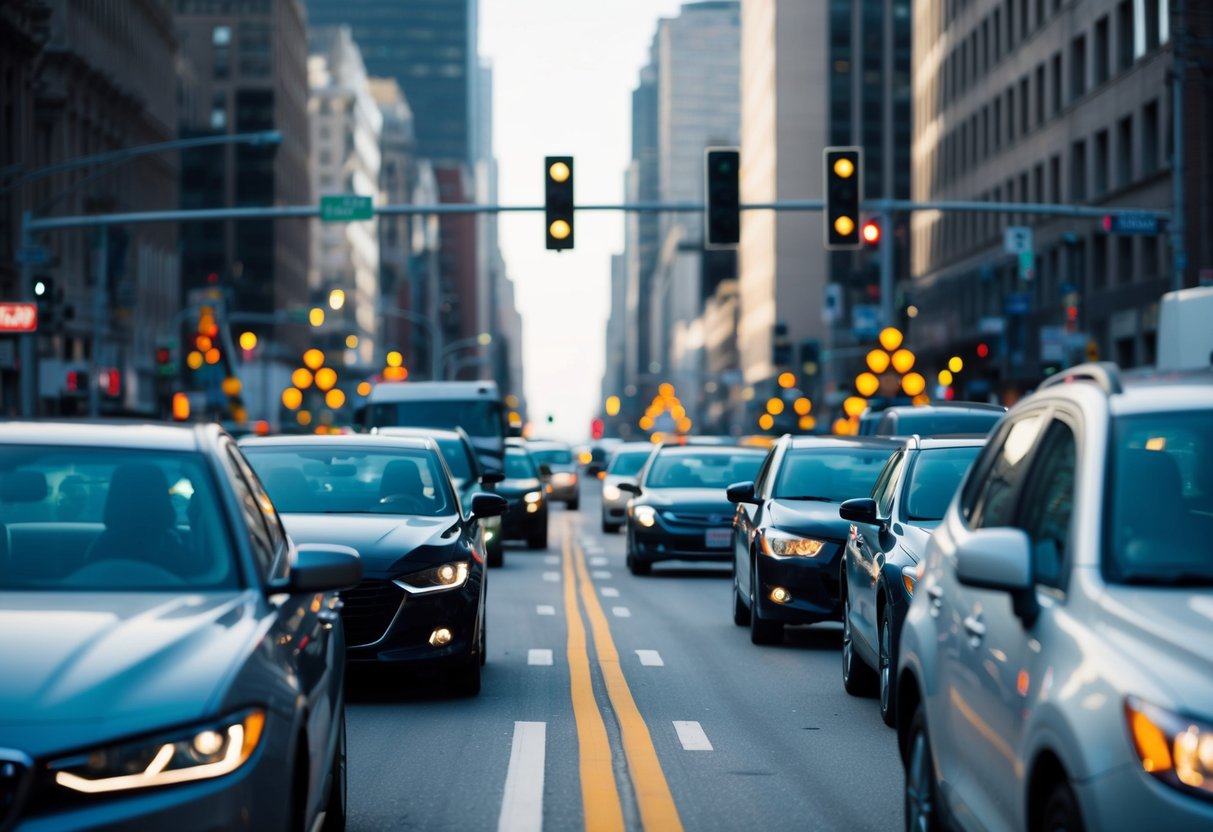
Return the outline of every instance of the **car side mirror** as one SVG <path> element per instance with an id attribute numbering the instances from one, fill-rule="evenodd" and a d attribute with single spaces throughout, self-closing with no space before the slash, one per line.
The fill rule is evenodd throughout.
<path id="1" fill-rule="evenodd" d="M 363 572 L 362 564 L 357 550 L 340 544 L 321 543 L 297 544 L 295 562 L 290 568 L 288 582 L 289 591 L 296 593 L 333 591 L 353 588 L 361 581 Z"/>
<path id="2" fill-rule="evenodd" d="M 639 495 L 642 491 L 638 483 L 628 481 L 624 481 L 617 484 L 620 491 L 634 495 Z"/>
<path id="3" fill-rule="evenodd" d="M 964 585 L 976 588 L 1007 592 L 1011 595 L 1015 613 L 1029 626 L 1034 622 L 1038 610 L 1035 598 L 1032 568 L 1032 545 L 1026 533 L 1017 528 L 988 528 L 976 530 L 957 546 L 955 556 L 957 580 Z"/>
<path id="4" fill-rule="evenodd" d="M 729 485 L 726 489 L 726 496 L 729 501 L 735 503 L 746 503 L 758 505 L 759 501 L 755 495 L 755 483 L 752 481 L 744 481 Z"/>
<path id="5" fill-rule="evenodd" d="M 473 495 L 471 499 L 471 518 L 483 518 L 503 515 L 508 510 L 508 501 L 500 495 L 482 492 Z"/>
<path id="6" fill-rule="evenodd" d="M 549 479 L 552 475 L 552 471 L 549 464 L 538 464 L 538 472 L 541 479 Z"/>
<path id="7" fill-rule="evenodd" d="M 495 471 L 489 471 L 484 473 L 480 476 L 479 481 L 482 485 L 494 485 L 503 482 L 506 478 L 503 472 Z"/>
<path id="8" fill-rule="evenodd" d="M 877 506 L 875 500 L 868 498 L 857 498 L 847 500 L 841 503 L 839 509 L 840 518 L 855 522 L 869 524 L 877 524 L 879 520 L 877 514 Z"/>

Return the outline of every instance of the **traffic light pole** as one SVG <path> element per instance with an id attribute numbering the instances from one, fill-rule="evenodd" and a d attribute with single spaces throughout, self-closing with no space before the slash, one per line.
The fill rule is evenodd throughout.
<path id="1" fill-rule="evenodd" d="M 31 419 L 36 415 L 35 401 L 37 392 L 37 330 L 23 335 L 19 337 L 20 405 L 22 418 Z M 21 302 L 32 302 L 36 300 L 33 285 L 33 265 L 28 258 L 22 258 L 20 265 L 20 284 L 17 295 Z M 27 210 L 22 213 L 21 230 L 21 248 L 28 250 L 33 246 L 32 214 Z"/>
<path id="2" fill-rule="evenodd" d="M 103 320 L 105 316 L 108 274 L 109 242 L 108 225 L 99 225 L 99 239 L 96 251 L 96 266 L 94 270 L 93 303 L 91 329 L 90 366 L 88 383 L 89 389 L 89 416 L 95 419 L 100 417 L 101 392 L 99 382 L 100 353 L 102 341 Z"/>

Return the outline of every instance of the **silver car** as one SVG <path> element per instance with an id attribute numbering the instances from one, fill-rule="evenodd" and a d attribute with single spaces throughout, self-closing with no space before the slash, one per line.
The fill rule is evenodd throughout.
<path id="1" fill-rule="evenodd" d="M 902 637 L 899 665 L 898 731 L 904 766 L 907 829 L 950 827 L 986 830 L 1057 829 L 1213 829 L 1213 466 L 1213 374 L 1206 372 L 1129 381 L 1111 364 L 1091 364 L 1062 371 L 1007 415 L 974 465 L 927 547 Z"/>
<path id="2" fill-rule="evenodd" d="M 620 489 L 620 483 L 630 483 L 635 484 L 637 475 L 655 447 L 649 442 L 623 443 L 615 449 L 606 467 L 602 492 L 602 530 L 606 533 L 617 533 L 626 521 L 626 509 L 628 501 L 634 495 Z"/>
<path id="3" fill-rule="evenodd" d="M 579 510 L 580 486 L 577 462 L 569 445 L 561 441 L 536 439 L 526 443 L 526 447 L 537 466 L 546 465 L 551 473 L 547 479 L 548 493 L 551 500 L 557 502 L 563 502 L 569 510 Z"/>

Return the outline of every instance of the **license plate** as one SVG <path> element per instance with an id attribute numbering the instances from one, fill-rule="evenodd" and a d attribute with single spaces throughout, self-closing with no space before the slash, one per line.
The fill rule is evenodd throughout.
<path id="1" fill-rule="evenodd" d="M 705 546 L 708 548 L 726 548 L 731 544 L 732 538 L 732 528 L 715 528 L 706 530 L 705 535 Z"/>

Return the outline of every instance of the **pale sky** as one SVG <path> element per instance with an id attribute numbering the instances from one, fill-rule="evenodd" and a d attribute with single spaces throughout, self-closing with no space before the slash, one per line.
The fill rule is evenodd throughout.
<path id="1" fill-rule="evenodd" d="M 574 192 L 577 203 L 617 203 L 623 200 L 623 176 L 630 157 L 631 95 L 647 56 L 658 18 L 675 16 L 684 0 L 480 0 L 480 51 L 494 69 L 494 144 L 500 171 L 500 199 L 503 204 L 543 204 L 543 156 L 574 155 Z M 539 434 L 586 440 L 599 399 L 604 360 L 605 323 L 609 314 L 610 255 L 622 252 L 624 219 L 618 212 L 577 213 L 575 221 L 575 249 L 569 252 L 546 251 L 542 213 L 502 215 L 499 225 L 501 244 L 509 273 L 515 283 L 524 330 L 523 353 L 529 411 Z"/>

